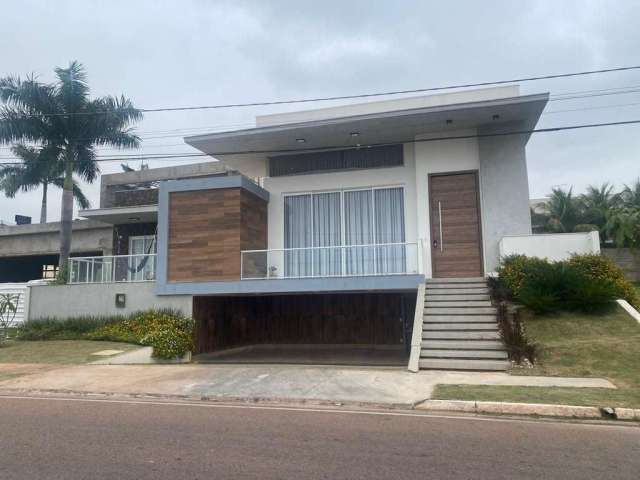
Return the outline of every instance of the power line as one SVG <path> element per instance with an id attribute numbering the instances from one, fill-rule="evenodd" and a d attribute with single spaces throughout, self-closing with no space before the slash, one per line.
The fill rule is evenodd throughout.
<path id="1" fill-rule="evenodd" d="M 605 89 L 577 91 L 558 94 L 553 95 L 549 98 L 549 102 L 554 101 L 572 100 L 584 98 L 591 98 L 595 97 L 636 93 L 640 93 L 640 85 L 632 85 L 634 86 L 616 87 Z M 140 135 L 142 140 L 152 140 L 168 138 L 182 138 L 186 135 L 188 136 L 191 132 L 196 133 L 201 130 L 213 133 L 222 131 L 223 133 L 227 128 L 240 126 L 255 127 L 255 123 L 251 122 L 231 124 L 223 124 L 201 127 L 194 127 L 177 129 L 153 131 L 147 131 L 146 134 L 166 132 L 181 131 L 184 133 L 150 136 Z M 604 108 L 609 108 L 608 106 L 577 109 L 565 111 L 577 111 Z M 151 145 L 154 146 L 181 146 L 185 144 L 174 144 L 172 145 Z M 12 147 L 6 146 L 0 146 L 0 149 L 9 149 Z M 542 112 L 543 115 L 557 112 L 555 110 L 550 112 Z M 624 103 L 616 106 L 626 106 Z M 218 130 L 213 130 L 216 126 Z"/>
<path id="2" fill-rule="evenodd" d="M 180 153 L 167 155 L 123 156 L 106 156 L 98 157 L 95 161 L 102 162 L 130 160 L 171 160 L 181 158 L 212 157 L 228 155 L 249 154 L 277 154 L 314 152 L 334 149 L 353 150 L 387 146 L 406 143 L 411 144 L 439 141 L 444 141 L 517 135 L 525 135 L 539 133 L 548 133 L 581 129 L 640 124 L 640 119 L 622 121 L 572 125 L 564 126 L 502 132 L 436 137 L 425 139 L 410 139 L 351 146 L 339 145 L 316 147 L 281 149 L 272 150 L 266 149 L 261 150 L 227 151 L 203 153 Z M 22 162 L 0 162 L 0 165 L 20 165 Z"/>
<path id="3" fill-rule="evenodd" d="M 143 108 L 138 110 L 144 113 L 150 113 L 184 111 L 222 109 L 278 105 L 289 104 L 295 104 L 353 99 L 420 93 L 456 89 L 500 85 L 581 76 L 636 70 L 640 69 L 640 65 L 626 66 L 584 71 L 542 75 L 503 80 L 458 84 L 423 88 L 359 94 L 282 100 L 268 101 L 257 101 L 253 102 L 171 107 Z M 98 111 L 96 112 L 78 112 L 31 114 L 28 117 L 75 116 L 87 116 L 113 113 L 109 111 Z"/>

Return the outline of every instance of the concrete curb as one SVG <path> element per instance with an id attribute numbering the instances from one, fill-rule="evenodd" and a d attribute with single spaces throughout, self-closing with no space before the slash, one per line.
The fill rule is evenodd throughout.
<path id="1" fill-rule="evenodd" d="M 640 323 L 640 312 L 639 312 L 631 305 L 625 300 L 623 299 L 618 299 L 617 302 L 631 317 L 639 323 Z"/>
<path id="2" fill-rule="evenodd" d="M 482 414 L 521 415 L 570 418 L 593 419 L 611 419 L 640 421 L 640 409 L 618 408 L 606 408 L 564 405 L 497 402 L 483 402 L 448 400 L 427 400 L 415 406 L 417 410 L 440 412 L 456 412 Z"/>
<path id="3" fill-rule="evenodd" d="M 57 397 L 70 397 L 92 399 L 130 400 L 144 400 L 202 402 L 225 404 L 260 405 L 278 406 L 285 405 L 291 406 L 326 407 L 342 407 L 397 410 L 414 410 L 417 403 L 388 403 L 353 401 L 312 399 L 279 397 L 251 397 L 195 395 L 140 393 L 91 392 L 62 389 L 0 389 L 0 398 L 10 396 Z"/>

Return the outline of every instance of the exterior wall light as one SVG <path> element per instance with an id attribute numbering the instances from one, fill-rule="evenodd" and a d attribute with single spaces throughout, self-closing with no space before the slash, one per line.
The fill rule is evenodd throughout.
<path id="1" fill-rule="evenodd" d="M 296 141 L 297 143 L 302 144 L 306 142 L 307 141 L 303 138 L 297 138 Z"/>

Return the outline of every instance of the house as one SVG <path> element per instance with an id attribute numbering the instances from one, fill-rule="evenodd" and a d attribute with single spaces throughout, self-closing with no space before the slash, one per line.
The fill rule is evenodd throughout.
<path id="1" fill-rule="evenodd" d="M 186 143 L 220 161 L 102 176 L 100 208 L 81 212 L 84 218 L 113 226 L 113 254 L 70 259 L 70 286 L 32 286 L 28 317 L 90 313 L 116 313 L 154 306 L 177 307 L 194 316 L 197 325 L 195 353 L 206 359 L 227 357 L 237 360 L 260 358 L 260 346 L 293 362 L 303 358 L 322 363 L 343 362 L 417 365 L 422 338 L 433 339 L 431 362 L 420 363 L 434 368 L 465 367 L 465 355 L 450 355 L 458 339 L 478 340 L 470 349 L 478 354 L 477 368 L 503 368 L 505 355 L 500 346 L 483 278 L 498 267 L 500 241 L 507 236 L 531 236 L 531 225 L 525 146 L 548 100 L 548 94 L 520 95 L 517 85 L 349 105 L 256 117 L 255 128 L 186 137 Z M 447 293 L 451 301 L 469 301 L 464 311 L 474 316 L 469 327 L 463 314 L 446 318 L 457 326 L 442 328 L 450 301 L 431 311 L 432 324 L 422 328 L 426 278 L 428 307 Z M 471 332 L 464 339 L 445 334 L 455 329 Z M 437 287 L 442 295 L 430 296 Z"/>

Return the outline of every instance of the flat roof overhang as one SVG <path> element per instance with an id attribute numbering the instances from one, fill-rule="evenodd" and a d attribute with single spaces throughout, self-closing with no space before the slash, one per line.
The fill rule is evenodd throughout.
<path id="1" fill-rule="evenodd" d="M 334 118 L 232 131 L 185 137 L 185 142 L 207 154 L 217 157 L 240 155 L 276 155 L 317 149 L 366 147 L 368 145 L 409 143 L 419 135 L 440 132 L 445 136 L 450 132 L 473 128 L 494 128 L 502 126 L 506 129 L 515 124 L 520 125 L 520 131 L 533 129 L 546 105 L 549 94 L 539 94 L 401 110 Z"/>
<path id="2" fill-rule="evenodd" d="M 104 223 L 113 225 L 141 223 L 153 223 L 157 222 L 158 212 L 158 205 L 145 205 L 143 206 L 117 207 L 109 208 L 82 210 L 79 212 L 79 216 L 90 219 L 98 220 Z"/>

